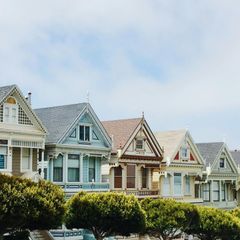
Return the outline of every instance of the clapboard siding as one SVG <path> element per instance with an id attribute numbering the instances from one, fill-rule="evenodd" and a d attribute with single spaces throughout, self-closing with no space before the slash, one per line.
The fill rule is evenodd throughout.
<path id="1" fill-rule="evenodd" d="M 13 175 L 18 176 L 22 175 L 21 174 L 20 168 L 21 154 L 21 149 L 19 148 L 15 148 L 14 146 L 12 154 L 12 167 Z"/>

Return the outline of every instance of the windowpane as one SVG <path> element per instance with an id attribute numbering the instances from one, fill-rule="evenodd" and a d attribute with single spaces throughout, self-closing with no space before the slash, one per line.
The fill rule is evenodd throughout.
<path id="1" fill-rule="evenodd" d="M 182 193 L 182 177 L 181 173 L 174 173 L 174 194 L 177 195 L 181 195 Z"/>
<path id="2" fill-rule="evenodd" d="M 80 125 L 79 130 L 79 139 L 82 141 L 84 141 L 84 126 Z"/>
<path id="3" fill-rule="evenodd" d="M 78 182 L 79 180 L 80 165 L 79 156 L 78 154 L 68 154 L 68 181 L 71 182 Z"/>
<path id="4" fill-rule="evenodd" d="M 96 180 L 95 177 L 95 157 L 90 157 L 89 160 L 89 182 L 94 182 Z"/>
<path id="5" fill-rule="evenodd" d="M 148 169 L 146 168 L 142 168 L 142 188 L 147 188 L 147 177 Z"/>
<path id="6" fill-rule="evenodd" d="M 169 196 L 170 194 L 170 177 L 168 174 L 166 178 L 165 176 L 163 179 L 163 196 Z"/>
<path id="7" fill-rule="evenodd" d="M 56 182 L 62 182 L 63 180 L 63 156 L 61 155 L 59 155 L 58 158 L 53 161 L 53 181 Z"/>
<path id="8" fill-rule="evenodd" d="M 122 188 L 122 170 L 121 166 L 114 168 L 114 188 Z"/>
<path id="9" fill-rule="evenodd" d="M 219 181 L 214 181 L 211 183 L 213 183 L 212 188 L 213 186 L 213 201 L 219 201 Z"/>
<path id="10" fill-rule="evenodd" d="M 210 183 L 206 183 L 208 184 L 204 184 L 203 187 L 203 200 L 206 201 L 210 201 Z"/>
<path id="11" fill-rule="evenodd" d="M 190 176 L 185 176 L 185 193 L 186 195 L 190 195 L 191 193 L 190 178 Z"/>
<path id="12" fill-rule="evenodd" d="M 221 158 L 219 162 L 219 167 L 221 168 L 225 168 L 225 159 L 223 158 Z"/>
<path id="13" fill-rule="evenodd" d="M 221 191 L 222 199 L 222 201 L 225 201 L 226 199 L 226 195 L 225 186 L 226 186 L 222 181 L 221 183 L 221 189 L 222 193 Z"/>
<path id="14" fill-rule="evenodd" d="M 85 141 L 90 141 L 90 127 L 89 126 L 85 126 Z"/>
<path id="15" fill-rule="evenodd" d="M 139 139 L 141 140 L 137 139 L 139 140 L 136 140 L 136 149 L 138 149 L 142 150 L 143 148 L 143 140 Z"/>
<path id="16" fill-rule="evenodd" d="M 31 158 L 30 160 L 30 149 L 26 148 L 22 148 L 22 170 L 30 170 L 31 165 L 30 162 Z"/>
<path id="17" fill-rule="evenodd" d="M 135 188 L 135 165 L 127 165 L 127 188 Z"/>

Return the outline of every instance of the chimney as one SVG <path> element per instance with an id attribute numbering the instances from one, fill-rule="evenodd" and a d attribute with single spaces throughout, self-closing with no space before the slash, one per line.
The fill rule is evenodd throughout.
<path id="1" fill-rule="evenodd" d="M 32 93 L 30 92 L 28 92 L 28 96 L 27 99 L 30 106 L 31 104 L 31 97 Z"/>

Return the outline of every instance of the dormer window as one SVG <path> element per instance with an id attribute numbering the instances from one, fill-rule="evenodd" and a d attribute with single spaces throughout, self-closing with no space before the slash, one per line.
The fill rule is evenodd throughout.
<path id="1" fill-rule="evenodd" d="M 80 141 L 89 142 L 91 137 L 90 134 L 90 126 L 86 125 L 80 125 L 79 128 L 79 139 Z"/>
<path id="2" fill-rule="evenodd" d="M 9 97 L 5 103 L 4 102 L 3 111 L 3 121 L 6 123 L 17 123 L 18 121 L 18 106 L 15 99 L 13 97 Z"/>
<path id="3" fill-rule="evenodd" d="M 189 152 L 187 147 L 182 147 L 181 150 L 181 155 L 182 159 L 184 159 L 185 160 L 189 158 Z"/>
<path id="4" fill-rule="evenodd" d="M 136 150 L 144 150 L 144 140 L 142 139 L 136 139 Z"/>
<path id="5" fill-rule="evenodd" d="M 224 158 L 220 158 L 219 164 L 219 168 L 225 168 L 225 159 Z"/>

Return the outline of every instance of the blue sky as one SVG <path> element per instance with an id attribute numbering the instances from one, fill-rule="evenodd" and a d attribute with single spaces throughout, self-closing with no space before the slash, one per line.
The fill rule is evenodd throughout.
<path id="1" fill-rule="evenodd" d="M 86 101 L 87 92 L 90 91 L 90 101 L 97 114 L 102 120 L 139 117 L 144 110 L 147 120 L 154 131 L 188 128 L 196 142 L 221 141 L 225 140 L 231 148 L 239 148 L 240 144 L 239 124 L 240 120 L 240 46 L 239 42 L 240 32 L 239 24 L 240 20 L 239 10 L 240 2 L 236 0 L 229 1 L 215 0 L 188 1 L 150 0 L 91 0 L 56 0 L 26 1 L 0 0 L 0 85 L 18 84 L 24 93 L 31 91 L 33 95 L 33 107 L 42 107 L 74 103 Z"/>

